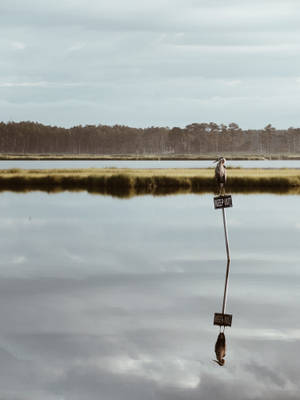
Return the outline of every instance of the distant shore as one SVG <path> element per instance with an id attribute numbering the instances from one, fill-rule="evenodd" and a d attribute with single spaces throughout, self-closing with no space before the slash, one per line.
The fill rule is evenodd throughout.
<path id="1" fill-rule="evenodd" d="M 0 170 L 0 191 L 26 192 L 35 190 L 44 191 L 51 193 L 65 191 L 85 191 L 97 194 L 103 194 L 120 197 L 130 197 L 136 195 L 161 195 L 185 193 L 213 193 L 218 191 L 214 178 L 214 169 L 135 169 L 101 168 L 77 169 L 24 170 L 15 169 Z M 300 194 L 300 169 L 250 169 L 230 168 L 228 172 L 228 181 L 226 185 L 226 191 L 234 193 L 257 193 Z"/>
<path id="2" fill-rule="evenodd" d="M 233 154 L 226 153 L 218 154 L 213 153 L 211 154 L 198 154 L 200 155 L 182 154 L 151 155 L 134 155 L 130 154 L 126 155 L 101 155 L 81 154 L 82 155 L 67 154 L 0 154 L 0 161 L 11 160 L 51 161 L 84 161 L 93 160 L 95 161 L 100 160 L 104 161 L 108 160 L 141 161 L 171 161 L 169 160 L 178 161 L 199 161 L 212 160 L 217 158 L 221 155 L 230 160 L 300 160 L 300 154 L 264 154 L 266 155 L 237 153 Z"/>

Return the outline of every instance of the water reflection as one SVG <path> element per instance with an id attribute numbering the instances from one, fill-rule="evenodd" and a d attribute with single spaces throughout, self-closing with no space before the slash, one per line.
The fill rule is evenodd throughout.
<path id="1" fill-rule="evenodd" d="M 217 360 L 213 360 L 216 362 L 221 366 L 222 366 L 225 364 L 225 360 L 224 358 L 226 354 L 226 341 L 224 332 L 220 332 L 217 339 L 215 346 L 215 351 Z"/>
<path id="2" fill-rule="evenodd" d="M 226 307 L 228 288 L 229 269 L 230 265 L 230 260 L 228 258 L 226 268 L 225 283 L 222 304 L 222 313 L 215 313 L 214 318 L 214 325 L 218 325 L 220 328 L 220 332 L 217 339 L 215 346 L 215 351 L 217 360 L 214 360 L 221 366 L 223 366 L 225 362 L 224 358 L 225 356 L 226 350 L 225 327 L 231 326 L 232 320 L 232 314 L 226 314 Z"/>
<path id="3" fill-rule="evenodd" d="M 20 168 L 21 169 L 44 169 L 87 168 L 131 168 L 140 169 L 175 168 L 211 168 L 211 160 L 147 160 L 139 160 L 135 161 L 125 160 L 72 160 L 58 160 L 54 161 L 48 160 L 0 160 L 0 169 Z M 228 160 L 228 167 L 253 168 L 300 168 L 300 160 Z"/>
<path id="4" fill-rule="evenodd" d="M 216 167 L 215 172 L 215 177 L 219 186 L 220 196 L 214 198 L 214 205 L 215 209 L 221 208 L 222 210 L 224 233 L 227 261 L 222 307 L 222 313 L 215 313 L 214 320 L 214 325 L 218 325 L 220 328 L 220 332 L 217 339 L 215 346 L 215 351 L 217 360 L 214 360 L 221 366 L 225 365 L 226 345 L 226 340 L 224 331 L 226 326 L 231 326 L 232 315 L 225 313 L 226 304 L 228 287 L 228 283 L 230 264 L 230 252 L 226 217 L 225 208 L 232 207 L 232 200 L 231 195 L 225 195 L 226 173 L 226 168 L 225 164 L 226 160 L 224 158 L 220 158 Z"/>
<path id="5" fill-rule="evenodd" d="M 221 312 L 225 269 L 222 223 L 222 216 L 213 209 L 211 196 L 138 197 L 124 201 L 103 196 L 91 196 L 85 193 L 49 195 L 37 192 L 24 195 L 5 193 L 0 195 L 0 317 L 0 399 L 15 400 L 83 400 L 113 399 L 118 400 L 240 400 L 297 400 L 300 392 L 299 373 L 300 365 L 294 351 L 300 346 L 300 320 L 297 316 L 300 302 L 299 198 L 295 197 L 261 196 L 235 196 L 236 207 L 229 220 L 232 259 L 227 309 L 237 317 L 231 330 L 226 328 L 226 363 L 222 369 L 211 359 L 215 358 L 214 347 L 219 331 L 212 323 L 212 315 L 208 310 Z"/>

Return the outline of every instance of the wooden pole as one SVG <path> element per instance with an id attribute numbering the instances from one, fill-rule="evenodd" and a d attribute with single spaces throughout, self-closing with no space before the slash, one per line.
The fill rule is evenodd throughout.
<path id="1" fill-rule="evenodd" d="M 228 258 L 226 272 L 225 283 L 224 290 L 223 301 L 222 310 L 222 314 L 225 314 L 225 309 L 227 297 L 228 280 L 229 274 L 230 261 Z"/>
<path id="2" fill-rule="evenodd" d="M 222 208 L 223 221 L 225 238 L 225 242 L 227 257 L 227 264 L 225 282 L 224 293 L 223 297 L 222 314 L 226 313 L 225 312 L 226 301 L 227 295 L 228 279 L 229 275 L 230 259 L 230 253 L 228 237 L 227 226 L 225 210 L 226 209 Z"/>
<path id="3" fill-rule="evenodd" d="M 225 237 L 225 241 L 227 257 L 227 260 L 230 261 L 230 256 L 229 245 L 227 229 L 226 216 L 225 212 L 224 207 L 222 209 L 223 221 Z"/>

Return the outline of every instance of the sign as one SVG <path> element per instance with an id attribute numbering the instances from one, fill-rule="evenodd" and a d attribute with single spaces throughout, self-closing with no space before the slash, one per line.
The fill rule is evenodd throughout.
<path id="1" fill-rule="evenodd" d="M 228 314 L 216 313 L 214 315 L 214 325 L 225 326 L 231 326 L 232 322 L 232 315 Z"/>
<path id="2" fill-rule="evenodd" d="M 232 199 L 231 195 L 226 195 L 222 196 L 214 197 L 214 208 L 216 209 L 232 207 Z"/>

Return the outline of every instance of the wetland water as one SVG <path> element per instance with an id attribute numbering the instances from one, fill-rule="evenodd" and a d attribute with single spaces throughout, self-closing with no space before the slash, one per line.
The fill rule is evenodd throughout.
<path id="1" fill-rule="evenodd" d="M 53 169 L 76 168 L 107 168 L 111 167 L 120 168 L 155 169 L 160 168 L 207 168 L 216 166 L 211 160 L 201 161 L 193 160 L 191 161 L 171 161 L 167 160 L 161 161 L 151 161 L 113 160 L 97 161 L 91 160 L 87 161 L 83 160 L 72 161 L 66 160 L 59 161 L 51 160 L 38 161 L 26 160 L 10 160 L 8 161 L 0 160 L 0 169 L 20 168 L 21 169 Z M 300 160 L 229 160 L 226 166 L 246 168 L 300 168 Z"/>
<path id="2" fill-rule="evenodd" d="M 234 208 L 226 210 L 231 248 L 231 258 L 227 312 L 233 314 L 232 328 L 226 328 L 227 353 L 225 366 L 221 367 L 214 363 L 214 347 L 220 329 L 213 325 L 213 313 L 221 311 L 226 261 L 221 210 L 213 210 L 213 195 L 182 195 L 162 197 L 141 196 L 126 200 L 84 193 L 45 194 L 40 192 L 20 194 L 6 192 L 0 195 L 1 262 L 0 277 L 0 398 L 30 400 L 50 399 L 183 400 L 298 399 L 300 391 L 299 374 L 300 361 L 297 355 L 300 343 L 300 321 L 298 317 L 300 304 L 300 227 L 299 196 L 253 195 L 233 195 Z"/>

